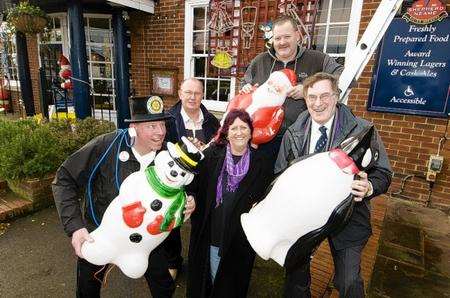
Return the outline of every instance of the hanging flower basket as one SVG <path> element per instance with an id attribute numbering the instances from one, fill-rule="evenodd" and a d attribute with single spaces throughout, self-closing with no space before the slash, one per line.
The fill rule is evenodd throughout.
<path id="1" fill-rule="evenodd" d="M 46 27 L 48 23 L 48 19 L 44 11 L 38 7 L 32 5 L 27 2 L 21 2 L 20 4 L 9 9 L 7 13 L 7 19 L 8 27 L 14 32 L 18 31 L 23 33 L 34 34 L 42 33 Z"/>

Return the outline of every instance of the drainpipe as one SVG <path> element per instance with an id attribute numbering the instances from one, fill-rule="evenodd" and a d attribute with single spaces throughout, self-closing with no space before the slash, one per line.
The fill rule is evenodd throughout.
<path id="1" fill-rule="evenodd" d="M 20 84 L 21 96 L 25 107 L 26 115 L 31 116 L 35 115 L 35 111 L 33 94 L 31 80 L 29 64 L 27 46 L 26 38 L 25 34 L 20 32 L 16 32 L 16 38 L 17 60 L 18 72 Z"/>
<path id="2" fill-rule="evenodd" d="M 128 102 L 130 91 L 130 82 L 129 67 L 127 53 L 127 47 L 125 35 L 125 27 L 124 20 L 122 16 L 122 11 L 115 11 L 112 19 L 114 42 L 114 53 L 115 61 L 114 65 L 116 98 L 117 122 L 118 128 L 125 128 L 129 125 L 123 121 L 125 119 L 130 119 L 129 100 Z"/>
<path id="3" fill-rule="evenodd" d="M 71 45 L 70 54 L 70 58 L 72 70 L 73 94 L 76 117 L 82 119 L 91 116 L 91 105 L 90 88 L 88 72 L 88 65 L 86 51 L 86 45 L 83 16 L 82 4 L 80 0 L 70 0 L 68 3 L 68 12 L 70 35 L 70 41 Z"/>

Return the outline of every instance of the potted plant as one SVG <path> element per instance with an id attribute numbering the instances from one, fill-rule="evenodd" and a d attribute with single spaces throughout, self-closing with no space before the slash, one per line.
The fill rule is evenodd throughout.
<path id="1" fill-rule="evenodd" d="M 17 5 L 9 9 L 8 8 L 6 20 L 12 32 L 18 31 L 24 33 L 33 34 L 42 33 L 46 27 L 48 23 L 48 18 L 46 14 L 42 9 L 37 6 L 32 5 L 28 1 L 24 2 L 21 2 Z"/>
<path id="2" fill-rule="evenodd" d="M 39 123 L 36 119 L 29 118 L 15 121 L 0 119 L 0 178 L 5 179 L 13 192 L 33 202 L 34 208 L 46 206 L 53 202 L 51 191 L 51 183 L 57 169 L 67 157 L 94 137 L 114 129 L 114 124 L 90 118 L 72 123 L 65 120 Z"/>

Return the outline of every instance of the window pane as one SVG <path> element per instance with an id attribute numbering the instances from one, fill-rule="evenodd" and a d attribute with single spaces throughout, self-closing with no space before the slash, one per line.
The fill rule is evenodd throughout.
<path id="1" fill-rule="evenodd" d="M 113 88 L 111 80 L 93 80 L 93 87 L 94 93 L 101 94 L 112 94 L 112 88 Z"/>
<path id="2" fill-rule="evenodd" d="M 348 25 L 330 25 L 329 32 L 327 47 L 327 53 L 345 53 L 346 42 L 347 40 Z"/>
<path id="3" fill-rule="evenodd" d="M 205 52 L 205 33 L 203 32 L 196 32 L 198 33 L 193 33 L 193 53 L 196 54 L 204 54 Z"/>
<path id="4" fill-rule="evenodd" d="M 340 0 L 338 1 L 334 0 L 332 4 L 332 9 L 330 21 L 333 22 L 348 22 L 350 18 L 350 13 L 352 4 L 352 0 Z"/>
<path id="5" fill-rule="evenodd" d="M 113 101 L 111 96 L 93 96 L 93 100 L 95 108 L 95 109 L 108 110 L 113 110 Z M 108 117 L 107 113 L 106 115 L 105 113 L 104 117 Z"/>
<path id="6" fill-rule="evenodd" d="M 111 50 L 110 45 L 104 44 L 106 45 L 100 46 L 91 46 L 91 53 L 90 60 L 92 61 L 111 62 Z"/>
<path id="7" fill-rule="evenodd" d="M 324 50 L 325 32 L 326 27 L 324 26 L 317 26 L 316 25 L 312 43 L 312 48 L 317 50 L 322 51 Z"/>
<path id="8" fill-rule="evenodd" d="M 229 81 L 220 81 L 219 96 L 219 101 L 228 101 L 229 97 L 230 90 L 230 86 L 231 82 Z"/>
<path id="9" fill-rule="evenodd" d="M 194 26 L 193 30 L 203 30 L 205 26 L 205 8 L 201 7 L 197 7 L 199 8 L 194 8 Z"/>
<path id="10" fill-rule="evenodd" d="M 205 99 L 210 100 L 217 100 L 217 95 L 218 81 L 214 80 L 208 80 L 206 86 L 206 95 Z"/>
<path id="11" fill-rule="evenodd" d="M 194 72 L 193 72 L 195 77 L 204 77 L 205 75 L 205 66 L 206 58 L 202 57 L 194 57 Z"/>
<path id="12" fill-rule="evenodd" d="M 316 19 L 316 23 L 326 23 L 327 19 L 328 10 L 329 6 L 329 1 L 331 0 L 323 0 L 318 3 L 320 3 L 319 6 L 317 13 Z M 336 0 L 339 1 L 341 0 Z"/>
<path id="13" fill-rule="evenodd" d="M 95 78 L 112 78 L 112 69 L 111 64 L 106 64 L 92 63 L 92 72 L 91 76 Z"/>
<path id="14" fill-rule="evenodd" d="M 89 25 L 90 29 L 89 33 L 90 37 L 90 42 L 97 43 L 111 43 L 110 28 L 109 19 L 103 18 L 90 18 L 89 21 Z"/>

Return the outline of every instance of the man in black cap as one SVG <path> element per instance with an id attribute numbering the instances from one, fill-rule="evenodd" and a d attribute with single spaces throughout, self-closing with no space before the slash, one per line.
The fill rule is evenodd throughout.
<path id="1" fill-rule="evenodd" d="M 68 158 L 58 170 L 53 185 L 53 192 L 57 209 L 65 231 L 72 240 L 72 245 L 78 258 L 77 267 L 77 297 L 99 297 L 101 286 L 106 269 L 92 264 L 83 259 L 81 252 L 81 247 L 84 241 L 93 241 L 89 234 L 98 226 L 106 209 L 112 200 L 118 195 L 121 182 L 133 172 L 144 170 L 153 163 L 153 159 L 160 150 L 165 149 L 164 139 L 166 132 L 165 121 L 171 117 L 164 112 L 162 99 L 156 95 L 151 97 L 140 97 L 131 99 L 131 118 L 125 121 L 130 123 L 129 131 L 117 131 L 96 137 Z M 168 270 L 168 261 L 164 251 L 165 241 L 149 255 L 149 265 L 145 275 L 148 284 L 153 297 L 171 297 L 175 289 L 175 284 Z M 184 215 L 189 216 L 195 208 L 195 203 L 192 197 L 188 197 L 185 207 Z"/>

